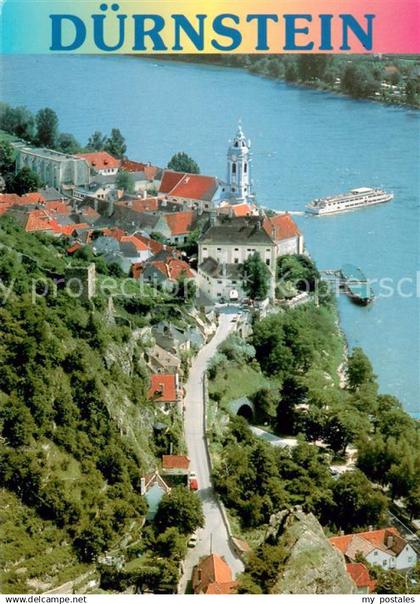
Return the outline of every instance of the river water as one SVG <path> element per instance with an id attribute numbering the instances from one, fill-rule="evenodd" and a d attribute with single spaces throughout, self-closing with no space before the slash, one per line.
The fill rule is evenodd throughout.
<path id="1" fill-rule="evenodd" d="M 34 111 L 46 105 L 59 114 L 61 131 L 72 132 L 83 144 L 94 130 L 109 131 L 113 127 L 119 127 L 126 138 L 129 157 L 164 166 L 175 151 L 183 150 L 195 158 L 204 173 L 224 177 L 228 139 L 233 136 L 239 117 L 253 147 L 253 176 L 259 204 L 275 209 L 301 211 L 306 203 L 315 197 L 341 192 L 360 186 L 380 186 L 395 193 L 392 203 L 332 217 L 296 217 L 309 249 L 321 269 L 335 269 L 348 262 L 358 265 L 370 279 L 388 279 L 394 290 L 392 296 L 381 285 L 374 286 L 378 298 L 367 308 L 356 307 L 344 296 L 340 297 L 339 306 L 342 324 L 350 346 L 362 346 L 371 359 L 382 390 L 398 396 L 407 410 L 414 414 L 420 414 L 420 284 L 416 285 L 416 275 L 419 270 L 420 203 L 419 198 L 419 154 L 420 112 L 368 102 L 351 100 L 330 94 L 296 87 L 250 75 L 243 71 L 198 65 L 144 60 L 131 57 L 50 56 L 30 57 L 9 56 L 1 58 L 0 98 L 13 105 L 24 104 Z"/>

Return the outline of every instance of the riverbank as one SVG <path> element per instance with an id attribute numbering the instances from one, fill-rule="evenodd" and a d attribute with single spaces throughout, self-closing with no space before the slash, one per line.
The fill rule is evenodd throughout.
<path id="1" fill-rule="evenodd" d="M 254 74 L 273 80 L 283 81 L 291 85 L 333 93 L 341 96 L 378 102 L 383 104 L 416 109 L 420 109 L 420 87 L 419 78 L 420 62 L 410 57 L 396 58 L 392 55 L 381 58 L 365 56 L 320 55 L 170 55 L 163 57 L 159 55 L 145 56 L 141 58 L 163 61 L 172 61 L 212 65 L 242 69 Z"/>

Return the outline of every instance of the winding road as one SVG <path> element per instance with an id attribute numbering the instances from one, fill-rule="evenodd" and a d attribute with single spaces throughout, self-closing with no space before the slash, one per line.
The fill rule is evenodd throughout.
<path id="1" fill-rule="evenodd" d="M 180 585 L 180 592 L 184 593 L 188 582 L 191 578 L 193 568 L 198 562 L 201 557 L 207 555 L 211 552 L 223 556 L 231 568 L 235 576 L 243 571 L 244 566 L 241 560 L 231 547 L 227 531 L 216 495 L 211 482 L 211 475 L 205 440 L 203 386 L 203 376 L 209 361 L 215 353 L 218 347 L 234 328 L 237 314 L 226 310 L 220 314 L 219 323 L 217 330 L 211 341 L 202 348 L 194 360 L 190 372 L 190 376 L 185 386 L 185 398 L 184 429 L 191 471 L 196 472 L 199 489 L 198 494 L 202 502 L 205 519 L 205 526 L 198 531 L 198 544 L 193 548 L 189 549 L 184 565 L 184 572 Z"/>

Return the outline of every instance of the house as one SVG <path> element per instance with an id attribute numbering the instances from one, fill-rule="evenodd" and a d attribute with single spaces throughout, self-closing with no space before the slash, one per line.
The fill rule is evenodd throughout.
<path id="1" fill-rule="evenodd" d="M 66 185 L 83 186 L 88 184 L 90 180 L 90 170 L 87 161 L 83 158 L 75 155 L 71 155 L 44 148 L 37 148 L 21 146 L 16 146 L 16 169 L 19 170 L 24 167 L 28 167 L 38 174 L 41 180 L 45 185 L 59 189 Z"/>
<path id="2" fill-rule="evenodd" d="M 152 327 L 152 333 L 156 343 L 164 349 L 176 355 L 190 351 L 191 343 L 188 333 L 184 330 L 172 324 L 172 323 L 161 322 Z"/>
<path id="3" fill-rule="evenodd" d="M 243 266 L 242 264 L 236 264 L 219 263 L 213 257 L 208 257 L 198 266 L 198 281 L 200 289 L 213 301 L 222 303 L 227 302 L 237 302 L 245 297 Z"/>
<path id="4" fill-rule="evenodd" d="M 240 301 L 244 296 L 241 277 L 245 260 L 257 252 L 269 269 L 271 274 L 271 296 L 274 296 L 275 284 L 275 274 L 277 255 L 277 248 L 275 243 L 262 226 L 263 219 L 259 216 L 242 217 L 238 218 L 226 216 L 214 216 L 209 227 L 201 236 L 198 243 L 198 286 L 215 302 L 225 299 L 227 301 Z M 208 261 L 209 257 L 213 261 Z"/>
<path id="5" fill-rule="evenodd" d="M 155 344 L 152 348 L 145 353 L 145 358 L 146 362 L 153 372 L 160 373 L 181 373 L 181 362 L 178 356 L 177 356 Z"/>
<path id="6" fill-rule="evenodd" d="M 299 230 L 295 222 L 289 213 L 285 213 L 283 214 L 279 214 L 270 217 L 266 216 L 263 222 L 263 227 L 276 244 L 276 251 L 277 257 L 292 254 L 303 254 L 304 245 L 303 236 Z"/>
<path id="7" fill-rule="evenodd" d="M 362 593 L 367 594 L 374 593 L 376 588 L 376 581 L 371 578 L 368 570 L 364 564 L 360 563 L 347 563 L 346 566 L 347 573 L 349 574 L 355 584 L 357 589 L 356 593 Z"/>
<path id="8" fill-rule="evenodd" d="M 193 230 L 196 219 L 196 213 L 193 211 L 181 211 L 177 212 L 174 212 L 170 214 L 164 214 L 164 218 L 166 221 L 169 232 L 169 235 L 167 232 L 163 233 L 166 237 L 169 243 L 176 244 L 181 244 L 186 242 L 190 233 Z"/>
<path id="9" fill-rule="evenodd" d="M 185 202 L 188 207 L 193 208 L 199 208 L 202 210 L 210 210 L 213 206 L 213 202 L 219 199 L 221 189 L 219 181 L 216 177 L 207 176 L 198 174 L 191 174 L 166 170 L 163 173 L 159 188 L 159 196 L 168 199 L 175 199 L 179 201 Z"/>
<path id="10" fill-rule="evenodd" d="M 403 570 L 412 568 L 416 565 L 417 559 L 416 553 L 412 547 L 400 534 L 396 528 L 388 528 L 334 537 L 329 539 L 330 543 L 342 552 L 347 560 L 352 563 L 356 561 L 357 554 L 361 554 L 370 564 L 378 565 L 385 569 L 392 569 Z"/>
<path id="11" fill-rule="evenodd" d="M 222 201 L 219 205 L 217 209 L 217 214 L 223 214 L 228 215 L 232 217 L 240 217 L 258 215 L 259 211 L 257 207 L 254 203 L 249 203 L 245 201 L 237 203 L 231 203 L 227 201 Z"/>
<path id="12" fill-rule="evenodd" d="M 120 160 L 115 158 L 107 152 L 103 151 L 88 153 L 82 153 L 76 154 L 76 157 L 83 159 L 87 162 L 90 168 L 92 173 L 96 174 L 105 175 L 116 175 L 119 169 L 121 164 Z"/>
<path id="13" fill-rule="evenodd" d="M 224 558 L 216 554 L 211 554 L 201 558 L 198 564 L 194 567 L 192 577 L 192 587 L 195 594 L 229 595 L 235 593 L 238 584 L 233 578 L 232 572 L 229 566 L 224 559 Z"/>
<path id="14" fill-rule="evenodd" d="M 198 283 L 200 290 L 204 291 L 215 303 L 222 300 L 229 301 L 240 301 L 245 295 L 243 287 L 243 263 L 256 252 L 268 268 L 271 275 L 269 296 L 274 298 L 277 260 L 280 255 L 303 252 L 303 239 L 291 216 L 287 214 L 269 218 L 262 213 L 259 215 L 242 216 L 238 217 L 227 215 L 211 216 L 210 225 L 200 238 L 198 244 Z"/>
<path id="15" fill-rule="evenodd" d="M 126 235 L 121 238 L 119 243 L 120 245 L 120 250 L 122 253 L 130 262 L 132 264 L 139 262 L 143 262 L 150 258 L 152 255 L 148 245 L 133 235 Z"/>
<path id="16" fill-rule="evenodd" d="M 190 464 L 190 460 L 187 456 L 183 455 L 162 455 L 162 473 L 167 475 L 188 476 Z"/>
<path id="17" fill-rule="evenodd" d="M 164 373 L 151 374 L 151 384 L 148 393 L 148 399 L 152 401 L 164 412 L 168 412 L 182 400 L 182 392 L 179 381 L 179 376 L 176 372 L 175 374 Z"/>
<path id="18" fill-rule="evenodd" d="M 143 266 L 143 269 L 140 275 L 140 280 L 145 283 L 149 283 L 156 287 L 157 286 L 168 288 L 173 288 L 180 278 L 194 279 L 195 275 L 188 263 L 180 259 L 167 254 L 163 260 L 156 260 L 152 259 Z"/>
<path id="19" fill-rule="evenodd" d="M 146 520 L 153 520 L 156 515 L 161 500 L 164 495 L 170 493 L 170 488 L 160 475 L 158 471 L 156 471 L 141 478 L 141 493 L 146 499 L 148 510 L 146 516 Z"/>

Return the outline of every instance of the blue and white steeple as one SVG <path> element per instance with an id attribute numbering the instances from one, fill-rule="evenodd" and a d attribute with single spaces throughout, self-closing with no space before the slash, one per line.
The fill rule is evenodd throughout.
<path id="1" fill-rule="evenodd" d="M 227 179 L 228 191 L 233 202 L 241 203 L 248 200 L 253 197 L 252 190 L 252 184 L 250 172 L 251 156 L 250 147 L 251 149 L 251 140 L 247 140 L 243 132 L 241 122 L 239 122 L 237 132 L 228 149 L 227 158 Z"/>

